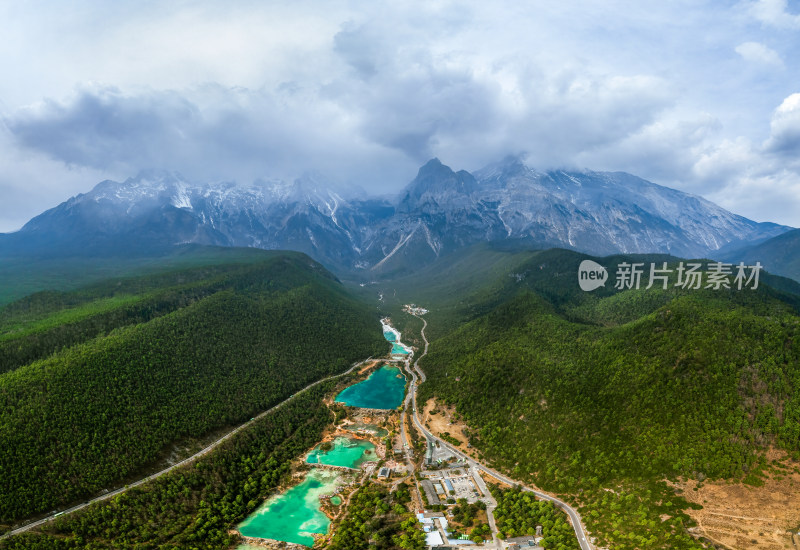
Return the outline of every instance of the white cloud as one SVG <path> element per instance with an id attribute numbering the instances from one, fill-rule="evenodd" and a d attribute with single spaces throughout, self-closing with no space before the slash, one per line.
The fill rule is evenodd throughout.
<path id="1" fill-rule="evenodd" d="M 800 210 L 800 180 L 795 172 L 779 170 L 773 173 L 758 175 L 745 171 L 730 179 L 724 189 L 708 194 L 707 198 L 726 208 L 757 221 L 781 223 L 795 227 L 799 225 L 797 219 L 797 214 Z"/>
<path id="2" fill-rule="evenodd" d="M 796 168 L 800 169 L 800 93 L 794 93 L 786 98 L 774 112 L 770 125 L 770 137 L 765 144 L 765 150 L 780 156 L 793 164 Z"/>
<path id="3" fill-rule="evenodd" d="M 719 120 L 707 113 L 698 113 L 687 116 L 669 112 L 669 116 L 660 117 L 619 142 L 579 155 L 579 165 L 596 169 L 617 170 L 621 166 L 636 174 L 646 174 L 653 180 L 693 193 L 711 191 L 707 180 L 702 185 L 698 185 L 697 178 L 693 176 L 694 166 L 699 156 L 702 156 L 707 143 L 714 142 L 721 130 L 721 124 Z M 722 181 L 715 185 L 723 185 Z"/>
<path id="4" fill-rule="evenodd" d="M 0 232 L 14 231 L 22 227 L 26 222 L 46 209 L 52 207 L 76 194 L 87 191 L 87 184 L 92 185 L 104 179 L 125 177 L 126 173 L 118 173 L 75 166 L 65 168 L 63 163 L 50 159 L 40 152 L 19 148 L 5 126 L 0 121 L 0 166 L 5 167 L 0 173 Z"/>
<path id="5" fill-rule="evenodd" d="M 796 169 L 796 116 L 793 109 L 774 107 L 796 88 L 800 43 L 793 34 L 773 30 L 794 28 L 796 19 L 784 1 L 747 2 L 732 8 L 725 2 L 684 0 L 646 5 L 633 0 L 579 1 L 567 3 L 457 2 L 354 3 L 349 0 L 267 3 L 242 0 L 226 6 L 210 0 L 177 3 L 76 0 L 67 8 L 55 1 L 45 7 L 18 3 L 0 4 L 0 62 L 14 77 L 0 80 L 0 117 L 11 129 L 1 175 L 4 200 L 53 206 L 59 194 L 34 192 L 28 181 L 73 181 L 77 173 L 86 174 L 85 190 L 93 186 L 95 174 L 128 176 L 143 168 L 171 168 L 198 179 L 250 179 L 260 176 L 292 177 L 312 168 L 378 192 L 401 187 L 428 157 L 437 156 L 455 168 L 474 169 L 511 153 L 525 152 L 538 167 L 572 166 L 624 171 L 703 195 L 743 185 L 740 174 L 782 182 L 774 188 L 786 190 Z M 22 153 L 42 160 L 42 177 L 34 177 L 35 163 L 20 161 Z M 0 231 L 13 225 L 3 220 L 11 206 L 0 212 Z M 727 204 L 743 214 L 751 203 Z M 757 70 L 744 70 L 734 51 Z"/>
<path id="6" fill-rule="evenodd" d="M 773 113 L 770 124 L 770 137 L 760 145 L 744 137 L 711 144 L 697 157 L 691 173 L 700 186 L 708 190 L 708 198 L 743 215 L 759 221 L 771 221 L 796 226 L 800 225 L 797 216 L 800 211 L 800 93 L 795 93 L 785 98 Z"/>
<path id="7" fill-rule="evenodd" d="M 783 62 L 778 53 L 763 44 L 756 42 L 744 42 L 736 47 L 735 50 L 744 60 L 754 63 L 779 67 L 783 67 Z"/>
<path id="8" fill-rule="evenodd" d="M 749 5 L 749 11 L 762 23 L 769 26 L 781 29 L 800 29 L 800 14 L 794 14 L 789 12 L 788 0 L 757 0 Z"/>

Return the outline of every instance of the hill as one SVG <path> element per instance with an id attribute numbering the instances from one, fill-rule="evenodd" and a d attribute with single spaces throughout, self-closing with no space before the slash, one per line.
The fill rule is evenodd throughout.
<path id="1" fill-rule="evenodd" d="M 577 286 L 578 264 L 590 258 L 610 269 L 623 262 L 667 262 L 673 270 L 681 260 L 663 257 L 620 257 L 592 258 L 565 250 L 508 253 L 504 269 L 472 280 L 473 272 L 452 277 L 456 285 L 465 284 L 458 295 L 426 295 L 418 300 L 411 292 L 410 280 L 401 288 L 382 290 L 389 295 L 398 290 L 398 302 L 414 301 L 432 310 L 427 316 L 432 337 L 429 355 L 421 362 L 429 380 L 420 386 L 420 402 L 436 397 L 438 403 L 454 406 L 458 417 L 465 421 L 470 442 L 493 464 L 518 479 L 562 495 L 578 506 L 590 532 L 605 546 L 616 548 L 700 548 L 700 544 L 686 531 L 694 524 L 686 513 L 692 506 L 665 481 L 685 478 L 697 480 L 724 479 L 758 485 L 774 465 L 766 453 L 784 453 L 789 470 L 800 465 L 800 320 L 797 294 L 775 289 L 766 280 L 797 292 L 797 284 L 766 276 L 757 290 L 686 290 L 674 287 L 674 275 L 667 289 L 603 289 L 584 293 Z M 495 251 L 475 251 L 471 263 L 499 252 Z M 406 331 L 413 331 L 415 320 L 406 322 Z M 448 272 L 443 265 L 428 274 Z M 431 287 L 443 284 L 434 277 Z"/>
<path id="2" fill-rule="evenodd" d="M 220 247 L 186 244 L 166 248 L 157 253 L 137 254 L 130 249 L 120 248 L 114 254 L 108 255 L 82 253 L 78 255 L 57 254 L 37 255 L 31 252 L 18 255 L 0 256 L 0 307 L 34 293 L 42 291 L 66 291 L 80 288 L 109 279 L 160 273 L 165 271 L 223 264 L 248 264 L 268 258 L 270 253 L 261 249 Z"/>
<path id="3" fill-rule="evenodd" d="M 735 250 L 722 254 L 723 258 L 729 261 L 743 261 L 750 264 L 760 262 L 769 270 L 777 274 L 800 281 L 800 229 L 796 229 L 766 240 L 758 244 Z"/>
<path id="4" fill-rule="evenodd" d="M 350 296 L 330 273 L 305 255 L 297 253 L 265 253 L 256 261 L 204 266 L 100 283 L 77 291 L 38 293 L 0 309 L 0 355 L 4 372 L 0 377 L 0 520 L 6 524 L 81 499 L 117 484 L 154 466 L 216 430 L 237 424 L 276 404 L 316 379 L 345 370 L 352 362 L 387 351 L 373 311 Z"/>

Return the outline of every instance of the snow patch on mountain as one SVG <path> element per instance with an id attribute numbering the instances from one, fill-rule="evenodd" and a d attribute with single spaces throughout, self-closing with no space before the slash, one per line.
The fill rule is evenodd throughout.
<path id="1" fill-rule="evenodd" d="M 318 174 L 308 174 L 293 181 L 261 180 L 245 186 L 231 182 L 193 183 L 173 173 L 146 172 L 122 182 L 106 181 L 31 220 L 19 233 L 59 236 L 90 244 L 100 233 L 135 242 L 160 241 L 300 250 L 328 264 L 348 268 L 390 270 L 408 265 L 416 266 L 474 243 L 518 239 L 531 246 L 547 247 L 560 246 L 594 254 L 662 252 L 687 257 L 702 257 L 722 247 L 777 236 L 790 228 L 768 223 L 757 223 L 727 211 L 705 199 L 662 186 L 622 172 L 562 171 L 540 172 L 516 158 L 509 158 L 473 173 L 452 170 L 437 159 L 427 162 L 394 202 L 367 198 L 362 190 L 334 184 Z"/>

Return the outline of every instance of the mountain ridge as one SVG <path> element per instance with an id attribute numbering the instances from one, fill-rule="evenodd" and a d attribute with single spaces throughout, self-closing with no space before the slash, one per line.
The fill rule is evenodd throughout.
<path id="1" fill-rule="evenodd" d="M 665 253 L 687 257 L 705 256 L 724 247 L 742 246 L 779 235 L 791 229 L 777 224 L 756 222 L 732 213 L 702 198 L 665 187 L 623 172 L 557 171 L 542 172 L 526 165 L 519 157 L 509 157 L 472 173 L 463 170 L 455 171 L 435 157 L 422 166 L 416 176 L 394 200 L 367 196 L 363 189 L 343 189 L 318 174 L 308 174 L 291 182 L 264 179 L 245 186 L 231 182 L 195 183 L 169 172 L 144 172 L 121 183 L 107 180 L 28 221 L 17 233 L 0 235 L 0 255 L 115 253 L 168 248 L 179 243 L 298 250 L 341 271 L 357 271 L 379 276 L 408 272 L 449 252 L 480 242 L 495 242 L 514 239 L 536 248 L 563 247 L 597 255 L 621 253 Z"/>
<path id="2" fill-rule="evenodd" d="M 768 269 L 774 273 L 800 281 L 800 229 L 794 229 L 771 238 L 738 249 L 722 251 L 718 254 L 721 260 L 733 262 L 743 261 L 750 264 L 760 262 Z"/>

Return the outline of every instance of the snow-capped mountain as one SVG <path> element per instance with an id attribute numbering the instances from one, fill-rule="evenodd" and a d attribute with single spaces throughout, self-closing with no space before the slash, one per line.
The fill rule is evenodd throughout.
<path id="1" fill-rule="evenodd" d="M 497 212 L 509 237 L 536 237 L 561 243 L 571 248 L 586 249 L 599 254 L 646 252 L 658 251 L 681 256 L 700 256 L 735 241 L 750 241 L 766 234 L 777 235 L 788 229 L 774 224 L 757 223 L 727 211 L 705 199 L 652 183 L 627 173 L 553 171 L 542 173 L 524 165 L 519 159 L 510 158 L 501 163 L 491 165 L 476 173 L 483 196 L 499 198 Z"/>
<path id="2" fill-rule="evenodd" d="M 104 181 L 87 193 L 76 196 L 31 220 L 18 233 L 6 235 L 16 251 L 23 251 L 28 241 L 57 253 L 80 253 L 86 250 L 103 254 L 129 250 L 144 252 L 184 243 L 297 250 L 340 266 L 353 264 L 359 256 L 358 236 L 349 228 L 374 225 L 393 212 L 391 205 L 381 200 L 345 198 L 356 194 L 357 190 L 335 190 L 316 176 L 305 176 L 293 182 L 261 181 L 245 186 L 233 183 L 193 184 L 174 174 L 146 172 L 124 182 Z"/>
<path id="3" fill-rule="evenodd" d="M 702 257 L 730 243 L 748 242 L 783 233 L 789 228 L 769 223 L 759 223 L 731 213 L 705 199 L 658 185 L 625 173 L 552 171 L 540 173 L 513 156 L 472 174 L 463 171 L 454 172 L 434 158 L 421 168 L 417 177 L 400 196 L 395 213 L 385 224 L 376 240 L 363 246 L 364 254 L 373 268 L 390 269 L 391 263 L 400 266 L 407 261 L 422 261 L 476 242 L 491 242 L 510 239 L 538 247 L 566 247 L 594 254 L 663 252 L 685 257 Z"/>
<path id="4" fill-rule="evenodd" d="M 31 220 L 18 233 L 2 236 L 0 250 L 32 252 L 40 248 L 60 253 L 113 253 L 145 251 L 186 243 L 298 250 L 338 268 L 392 272 L 427 263 L 439 256 L 479 242 L 493 242 L 512 239 L 530 246 L 570 248 L 594 254 L 661 252 L 687 257 L 701 257 L 728 245 L 773 237 L 791 229 L 777 224 L 755 222 L 729 212 L 704 199 L 651 183 L 626 173 L 537 171 L 516 158 L 509 158 L 474 173 L 452 170 L 437 159 L 429 161 L 395 201 L 366 197 L 362 190 L 337 188 L 318 175 L 307 175 L 292 182 L 258 181 L 248 186 L 231 183 L 191 183 L 174 174 L 147 172 L 121 183 L 106 181 Z"/>

